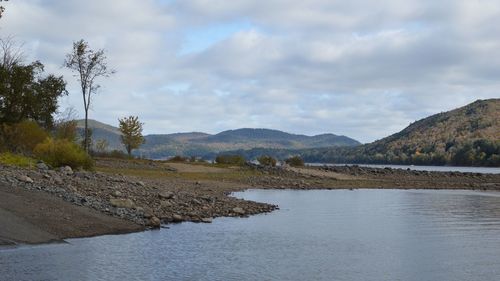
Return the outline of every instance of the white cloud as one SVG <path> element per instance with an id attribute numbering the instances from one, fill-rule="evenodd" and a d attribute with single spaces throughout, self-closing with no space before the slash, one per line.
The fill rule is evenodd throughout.
<path id="1" fill-rule="evenodd" d="M 180 131 L 200 131 L 213 132 L 241 127 L 264 127 L 309 134 L 328 132 L 348 135 L 364 141 L 371 141 L 398 131 L 416 119 L 465 104 L 479 98 L 499 97 L 500 53 L 500 6 L 494 1 L 410 1 L 392 0 L 379 3 L 364 0 L 344 1 L 316 0 L 311 1 L 283 0 L 258 1 L 186 0 L 171 1 L 149 0 L 140 2 L 128 0 L 50 1 L 27 0 L 6 2 L 7 11 L 0 21 L 0 36 L 12 34 L 24 42 L 31 59 L 39 59 L 46 64 L 48 71 L 63 74 L 70 83 L 71 96 L 62 101 L 63 106 L 81 107 L 80 93 L 71 73 L 61 67 L 65 53 L 70 52 L 72 41 L 84 38 L 95 48 L 106 48 L 109 64 L 119 71 L 113 78 L 101 81 L 104 87 L 96 98 L 91 117 L 115 125 L 118 117 L 130 114 L 139 115 L 148 133 L 164 133 Z M 190 50 L 185 53 L 186 43 Z"/>

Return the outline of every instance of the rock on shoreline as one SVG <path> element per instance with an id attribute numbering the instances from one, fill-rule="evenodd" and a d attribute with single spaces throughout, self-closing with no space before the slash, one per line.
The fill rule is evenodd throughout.
<path id="1" fill-rule="evenodd" d="M 33 191 L 41 191 L 51 194 L 75 205 L 89 207 L 108 215 L 131 221 L 140 225 L 152 227 L 159 227 L 159 223 L 175 223 L 185 221 L 209 223 L 214 217 L 248 215 L 269 212 L 277 208 L 273 205 L 242 200 L 230 197 L 221 192 L 194 192 L 177 188 L 174 183 L 167 181 L 162 182 L 146 183 L 133 178 L 120 175 L 109 175 L 97 172 L 73 171 L 68 166 L 57 170 L 41 169 L 31 170 L 8 166 L 0 166 L 0 184 L 8 185 L 12 188 L 21 188 Z M 234 212 L 234 209 L 246 209 L 245 213 Z"/>

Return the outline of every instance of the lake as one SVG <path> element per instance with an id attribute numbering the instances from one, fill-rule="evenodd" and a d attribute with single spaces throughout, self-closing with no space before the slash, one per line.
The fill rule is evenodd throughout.
<path id="1" fill-rule="evenodd" d="M 362 167 L 381 168 L 402 169 L 406 170 L 408 169 L 418 171 L 425 171 L 448 172 L 476 173 L 496 174 L 500 174 L 500 167 L 476 167 L 454 166 L 430 166 L 408 165 L 401 165 L 379 164 L 339 164 L 317 163 L 307 163 L 307 165 L 314 166 L 351 166 L 356 165 Z"/>
<path id="2" fill-rule="evenodd" d="M 442 281 L 473 280 L 500 280 L 500 193 L 491 192 L 431 190 L 319 190 L 305 191 L 283 190 L 251 190 L 234 195 L 251 200 L 279 204 L 281 209 L 273 213 L 243 218 L 218 218 L 211 224 L 182 223 L 166 229 L 123 235 L 115 235 L 81 239 L 69 239 L 67 244 L 28 246 L 0 250 L 0 280 L 358 280 L 438 280 Z"/>

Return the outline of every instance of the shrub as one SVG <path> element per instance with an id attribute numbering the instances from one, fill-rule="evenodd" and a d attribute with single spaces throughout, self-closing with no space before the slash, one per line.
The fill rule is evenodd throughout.
<path id="1" fill-rule="evenodd" d="M 216 157 L 215 162 L 219 164 L 237 165 L 241 166 L 245 164 L 246 161 L 244 157 L 239 155 L 220 155 Z"/>
<path id="2" fill-rule="evenodd" d="M 178 155 L 176 156 L 175 156 L 167 160 L 169 162 L 186 162 L 189 160 L 186 158 Z"/>
<path id="3" fill-rule="evenodd" d="M 93 162 L 89 155 L 80 147 L 76 144 L 67 140 L 55 140 L 51 138 L 47 138 L 43 143 L 39 144 L 35 147 L 34 152 L 35 156 L 40 159 L 54 167 L 58 167 L 67 165 L 73 168 L 82 168 L 89 169 L 93 167 Z"/>
<path id="4" fill-rule="evenodd" d="M 119 159 L 128 159 L 130 158 L 127 153 L 124 152 L 119 150 L 113 150 L 111 151 L 107 151 L 101 152 L 93 151 L 91 152 L 94 157 L 112 158 Z"/>
<path id="5" fill-rule="evenodd" d="M 267 166 L 275 167 L 277 162 L 276 159 L 270 156 L 265 155 L 258 158 L 257 159 L 260 165 Z"/>
<path id="6" fill-rule="evenodd" d="M 2 146 L 8 150 L 15 153 L 19 153 L 27 155 L 31 155 L 34 149 L 38 144 L 42 142 L 48 137 L 48 133 L 35 122 L 33 121 L 22 121 L 22 122 L 10 125 L 4 124 L 2 125 L 0 137 L 1 138 Z"/>
<path id="7" fill-rule="evenodd" d="M 291 166 L 295 167 L 299 167 L 304 166 L 304 162 L 302 158 L 298 156 L 294 156 L 285 160 L 286 163 Z"/>
<path id="8" fill-rule="evenodd" d="M 24 167 L 33 167 L 36 162 L 34 159 L 22 155 L 6 152 L 8 153 L 4 153 L 0 154 L 0 162 L 1 164 L 17 166 Z"/>
<path id="9" fill-rule="evenodd" d="M 75 120 L 70 120 L 68 121 L 62 121 L 58 122 L 55 126 L 54 134 L 55 138 L 60 139 L 64 139 L 75 143 L 78 137 L 77 121 Z"/>

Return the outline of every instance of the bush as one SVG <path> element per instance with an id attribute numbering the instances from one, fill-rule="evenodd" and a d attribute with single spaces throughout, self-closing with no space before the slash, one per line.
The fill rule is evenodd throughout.
<path id="1" fill-rule="evenodd" d="M 267 166 L 275 167 L 277 162 L 276 159 L 270 156 L 265 155 L 258 158 L 257 159 L 260 165 Z"/>
<path id="2" fill-rule="evenodd" d="M 286 163 L 291 166 L 295 167 L 299 167 L 304 166 L 304 161 L 301 157 L 297 156 L 293 156 L 285 160 Z"/>
<path id="3" fill-rule="evenodd" d="M 75 120 L 71 120 L 67 121 L 62 121 L 58 122 L 55 126 L 54 135 L 56 139 L 64 139 L 72 142 L 76 142 L 78 137 L 77 121 Z"/>
<path id="4" fill-rule="evenodd" d="M 130 159 L 130 158 L 127 153 L 124 152 L 119 150 L 113 150 L 111 151 L 98 152 L 96 151 L 91 151 L 91 155 L 95 157 L 109 158 L 120 159 Z"/>
<path id="5" fill-rule="evenodd" d="M 10 125 L 3 124 L 1 129 L 0 140 L 4 149 L 14 153 L 18 153 L 26 155 L 31 155 L 34 149 L 38 144 L 43 142 L 48 136 L 48 133 L 35 122 L 31 121 L 22 121 L 22 122 Z"/>
<path id="6" fill-rule="evenodd" d="M 17 166 L 24 167 L 32 167 L 35 165 L 36 161 L 34 159 L 21 155 L 17 154 L 13 154 L 8 152 L 0 154 L 0 162 L 1 164 Z"/>
<path id="7" fill-rule="evenodd" d="M 219 164 L 237 165 L 241 166 L 245 164 L 246 161 L 244 157 L 239 155 L 220 155 L 216 157 L 215 162 Z"/>
<path id="8" fill-rule="evenodd" d="M 167 160 L 169 162 L 186 162 L 189 160 L 186 158 L 178 155 L 176 156 L 175 156 Z"/>
<path id="9" fill-rule="evenodd" d="M 67 140 L 55 140 L 51 138 L 47 138 L 43 143 L 39 144 L 35 147 L 34 152 L 35 156 L 45 162 L 54 167 L 58 167 L 67 165 L 73 168 L 80 168 L 89 169 L 93 167 L 93 162 L 90 156 L 80 147 L 76 144 Z"/>

